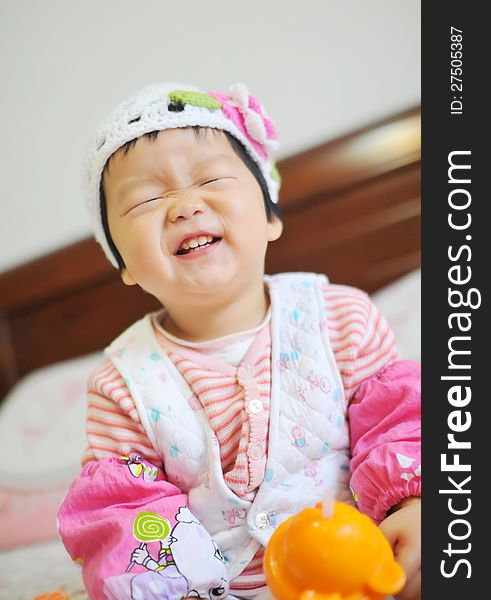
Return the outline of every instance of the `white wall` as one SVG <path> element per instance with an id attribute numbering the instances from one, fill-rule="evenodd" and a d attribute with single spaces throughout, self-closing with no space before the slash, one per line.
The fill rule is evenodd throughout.
<path id="1" fill-rule="evenodd" d="M 232 82 L 242 81 L 261 99 L 278 128 L 281 145 L 279 158 L 420 103 L 420 1 L 416 0 L 250 0 L 243 2 L 222 0 L 0 0 L 0 108 L 1 130 L 0 155 L 0 271 L 90 234 L 80 184 L 85 149 L 98 124 L 116 104 L 144 84 L 168 79 L 203 87 L 226 90 Z"/>

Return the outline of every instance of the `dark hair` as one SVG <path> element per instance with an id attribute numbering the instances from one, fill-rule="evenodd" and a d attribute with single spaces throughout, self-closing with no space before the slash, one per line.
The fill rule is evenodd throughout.
<path id="1" fill-rule="evenodd" d="M 235 153 L 239 156 L 259 184 L 263 197 L 267 219 L 270 223 L 274 218 L 281 219 L 281 214 L 278 205 L 272 202 L 266 181 L 258 164 L 251 156 L 244 146 L 240 141 L 227 131 L 223 131 Z M 107 242 L 118 264 L 118 269 L 121 271 L 125 266 L 124 262 L 112 238 L 109 227 L 107 215 L 107 209 L 104 191 L 101 176 L 100 193 L 100 209 L 102 225 Z M 119 150 L 123 151 L 125 156 L 140 138 L 136 138 L 123 145 Z M 157 137 L 160 131 L 152 131 L 145 134 L 141 137 L 154 141 Z M 208 128 L 197 126 L 191 126 L 197 136 L 200 137 Z M 110 157 L 103 170 L 109 170 Z M 214 131 L 222 131 L 214 129 L 210 128 Z"/>

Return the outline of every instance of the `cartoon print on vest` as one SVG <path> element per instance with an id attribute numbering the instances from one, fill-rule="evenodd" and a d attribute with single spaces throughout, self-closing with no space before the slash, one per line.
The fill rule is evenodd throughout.
<path id="1" fill-rule="evenodd" d="M 307 386 L 302 382 L 297 384 L 297 394 L 299 398 L 303 402 L 307 402 L 307 395 L 306 395 L 308 390 Z"/>
<path id="2" fill-rule="evenodd" d="M 288 364 L 294 361 L 298 361 L 300 358 L 300 354 L 298 350 L 292 349 L 290 353 L 286 352 L 280 352 L 279 356 L 279 360 L 277 362 L 277 367 L 280 373 L 282 373 L 288 369 L 290 365 Z"/>
<path id="3" fill-rule="evenodd" d="M 222 511 L 223 519 L 228 523 L 230 527 L 234 526 L 238 520 L 243 522 L 247 518 L 247 513 L 246 509 L 242 508 L 234 508 L 230 510 Z"/>
<path id="4" fill-rule="evenodd" d="M 136 575 L 131 579 L 131 599 L 136 600 L 162 600 L 173 597 L 198 596 L 200 591 L 192 588 L 190 582 L 194 581 L 210 581 L 207 596 L 212 599 L 224 598 L 228 592 L 228 582 L 224 559 L 215 543 L 197 519 L 192 514 L 187 507 L 181 507 L 175 517 L 176 525 L 170 530 L 169 522 L 155 513 L 144 512 L 137 516 L 134 523 L 134 537 L 142 542 L 139 547 L 133 550 L 127 572 L 136 564 L 143 566 L 147 572 Z M 153 558 L 148 551 L 146 541 L 160 541 L 159 557 Z"/>
<path id="5" fill-rule="evenodd" d="M 291 430 L 291 435 L 292 433 L 293 440 L 292 444 L 297 447 L 303 448 L 309 445 L 306 440 L 305 431 L 303 428 L 297 425 L 294 425 Z"/>
<path id="6" fill-rule="evenodd" d="M 288 355 L 285 353 L 280 353 L 280 357 L 278 361 L 277 362 L 277 366 L 280 373 L 284 372 L 288 367 Z"/>
<path id="7" fill-rule="evenodd" d="M 331 386 L 326 376 L 320 377 L 311 370 L 307 377 L 307 381 L 309 381 L 311 390 L 318 388 L 326 395 L 330 392 Z"/>
<path id="8" fill-rule="evenodd" d="M 316 479 L 320 465 L 320 461 L 316 459 L 312 459 L 306 464 L 304 471 L 305 475 L 313 479 L 316 487 L 322 486 L 324 482 L 322 479 L 318 480 Z"/>

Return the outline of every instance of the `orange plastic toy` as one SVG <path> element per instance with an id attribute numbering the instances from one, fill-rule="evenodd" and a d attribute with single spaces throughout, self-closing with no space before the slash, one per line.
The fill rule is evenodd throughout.
<path id="1" fill-rule="evenodd" d="M 390 545 L 378 527 L 367 517 L 354 508 L 342 503 L 327 500 L 323 506 L 320 502 L 315 508 L 308 508 L 291 517 L 279 526 L 272 536 L 266 548 L 264 563 L 266 579 L 270 590 L 276 600 L 381 600 L 390 594 L 396 594 L 403 588 L 406 578 L 403 569 L 394 559 Z"/>

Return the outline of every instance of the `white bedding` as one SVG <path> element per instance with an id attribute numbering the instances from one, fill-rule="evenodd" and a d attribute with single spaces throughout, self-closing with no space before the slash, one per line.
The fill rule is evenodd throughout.
<path id="1" fill-rule="evenodd" d="M 371 298 L 381 314 L 386 318 L 394 333 L 401 358 L 404 359 L 420 361 L 421 355 L 421 270 L 417 269 L 407 274 L 374 294 Z"/>
<path id="2" fill-rule="evenodd" d="M 88 596 L 84 589 L 80 567 L 72 562 L 58 538 L 44 542 L 4 551 L 0 554 L 0 600 L 32 600 L 36 595 L 61 590 L 67 594 L 70 600 L 87 600 Z"/>
<path id="3" fill-rule="evenodd" d="M 16 508 L 11 497 L 13 488 L 21 494 L 28 492 L 31 504 L 38 502 L 36 494 L 49 486 L 60 486 L 61 492 L 78 470 L 79 460 L 85 444 L 84 433 L 85 383 L 90 371 L 102 360 L 100 353 L 43 369 L 25 378 L 9 394 L 0 411 L 0 455 L 12 457 L 12 461 L 4 461 L 0 469 L 0 517 L 9 517 L 4 511 Z M 35 543 L 15 547 L 15 539 L 7 546 L 0 537 L 0 593 L 0 600 L 31 600 L 35 595 L 61 589 L 68 593 L 70 600 L 83 600 L 88 597 L 83 590 L 80 567 L 70 560 L 56 534 L 53 521 L 49 535 Z M 375 294 L 372 299 L 393 329 L 402 358 L 420 360 L 420 270 L 415 270 Z M 25 500 L 21 510 L 30 510 Z M 10 506 L 5 500 L 10 496 Z"/>

